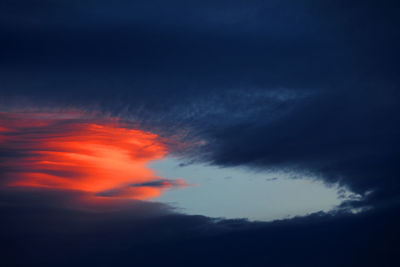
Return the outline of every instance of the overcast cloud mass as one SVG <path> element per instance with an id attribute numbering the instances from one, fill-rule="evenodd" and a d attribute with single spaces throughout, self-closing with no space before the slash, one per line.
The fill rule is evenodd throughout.
<path id="1" fill-rule="evenodd" d="M 396 1 L 271 0 L 267 1 L 188 1 L 24 0 L 0 0 L 0 218 L 0 254 L 5 266 L 393 266 L 399 265 L 400 145 L 400 95 L 399 90 L 400 4 Z M 79 153 L 58 145 L 78 131 L 89 132 L 91 125 L 119 128 L 125 138 L 128 132 L 142 133 L 133 158 L 151 160 L 162 158 L 167 154 L 181 159 L 183 165 L 200 164 L 221 167 L 238 167 L 257 172 L 279 171 L 290 173 L 295 180 L 309 175 L 329 186 L 339 185 L 360 196 L 356 199 L 346 199 L 336 210 L 271 222 L 251 222 L 245 219 L 232 220 L 186 215 L 166 204 L 145 201 L 166 189 L 189 186 L 182 180 L 171 180 L 156 176 L 149 169 L 142 175 L 125 177 L 121 184 L 83 190 L 80 177 L 87 174 L 82 166 L 93 166 L 91 161 L 80 161 L 80 169 L 55 169 L 31 164 L 43 151 Z M 9 185 L 21 180 L 19 173 L 55 175 L 66 181 L 49 184 L 42 176 L 29 179 L 42 187 Z M 98 140 L 112 142 L 125 159 L 125 145 L 133 140 L 102 133 Z M 101 208 L 89 201 L 94 197 L 118 198 Z M 115 155 L 118 151 L 95 150 L 91 156 Z M 94 176 L 86 185 L 98 185 L 103 176 Z M 114 180 L 124 178 L 102 165 Z M 45 120 L 32 120 L 32 114 L 47 114 Z M 152 147 L 142 145 L 152 139 Z M 154 142 L 160 146 L 155 151 Z"/>

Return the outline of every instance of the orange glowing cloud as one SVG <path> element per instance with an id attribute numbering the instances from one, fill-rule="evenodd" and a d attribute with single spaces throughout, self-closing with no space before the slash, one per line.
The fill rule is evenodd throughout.
<path id="1" fill-rule="evenodd" d="M 61 115 L 14 113 L 0 113 L 0 163 L 0 168 L 6 178 L 2 186 L 43 188 L 81 191 L 91 195 L 95 198 L 123 198 L 143 200 L 154 198 L 162 194 L 163 190 L 173 187 L 181 187 L 186 184 L 181 180 L 168 180 L 157 177 L 154 171 L 147 166 L 151 161 L 163 159 L 168 152 L 160 137 L 155 134 L 135 129 L 131 129 L 116 120 L 102 121 L 84 118 L 79 114 Z"/>

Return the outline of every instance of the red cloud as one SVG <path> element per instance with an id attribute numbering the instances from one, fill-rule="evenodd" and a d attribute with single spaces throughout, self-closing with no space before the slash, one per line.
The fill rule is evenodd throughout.
<path id="1" fill-rule="evenodd" d="M 116 121 L 99 122 L 93 119 L 84 119 L 79 114 L 61 115 L 14 113 L 0 113 L 0 151 L 4 151 L 0 157 L 0 168 L 6 178 L 4 185 L 16 187 L 30 187 L 80 191 L 91 194 L 95 198 L 127 198 L 144 200 L 159 196 L 165 188 L 185 186 L 183 181 L 169 181 L 156 176 L 154 171 L 147 167 L 149 162 L 164 158 L 167 153 L 167 148 L 156 134 L 129 128 Z"/>

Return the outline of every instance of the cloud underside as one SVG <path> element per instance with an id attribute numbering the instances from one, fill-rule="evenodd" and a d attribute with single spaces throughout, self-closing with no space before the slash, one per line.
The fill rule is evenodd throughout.
<path id="1" fill-rule="evenodd" d="M 7 266 L 85 266 L 89 265 L 108 266 L 129 266 L 133 264 L 144 266 L 247 266 L 263 266 L 267 265 L 278 266 L 396 266 L 399 262 L 398 253 L 400 213 L 398 209 L 381 209 L 377 211 L 368 211 L 357 216 L 353 216 L 346 213 L 328 214 L 318 213 L 301 218 L 264 223 L 251 223 L 244 220 L 218 220 L 200 216 L 192 216 L 177 214 L 160 204 L 130 200 L 118 203 L 105 209 L 71 206 L 67 206 L 70 201 L 76 199 L 81 192 L 48 191 L 44 193 L 33 189 L 19 189 L 15 191 L 1 192 L 1 202 L 14 203 L 9 206 L 1 205 L 0 210 L 3 215 L 0 232 L 3 255 L 2 262 Z"/>

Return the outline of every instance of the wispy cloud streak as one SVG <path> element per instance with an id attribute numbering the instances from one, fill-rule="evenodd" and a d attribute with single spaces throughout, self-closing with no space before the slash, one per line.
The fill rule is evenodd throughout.
<path id="1" fill-rule="evenodd" d="M 160 178 L 147 165 L 150 161 L 163 159 L 168 151 L 161 138 L 155 134 L 127 127 L 116 120 L 102 121 L 83 117 L 79 114 L 71 113 L 70 115 L 50 114 L 0 113 L 0 149 L 1 153 L 0 170 L 3 174 L 3 185 L 7 187 L 29 187 L 81 191 L 92 194 L 97 198 L 104 197 L 137 199 L 142 200 L 158 197 L 166 188 L 185 186 L 183 180 L 171 181 Z"/>

